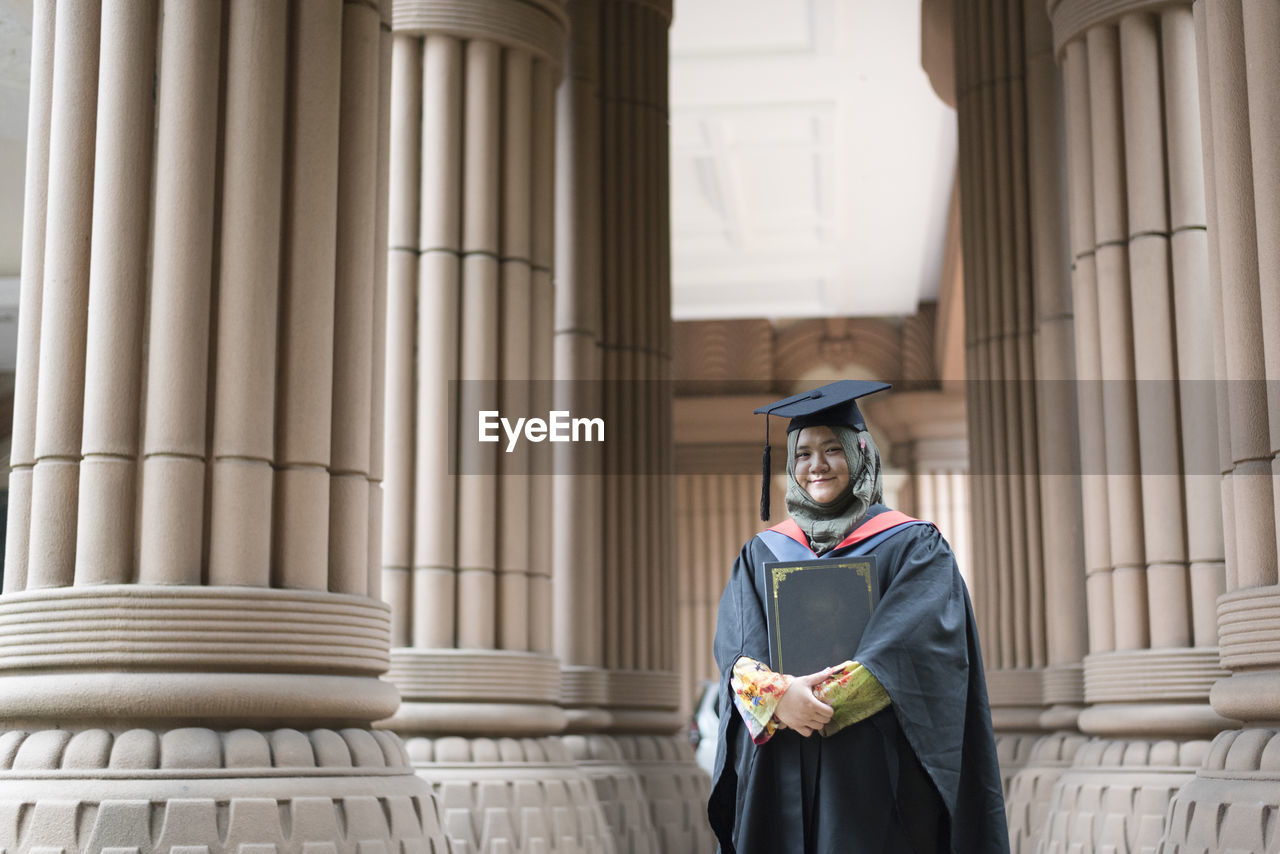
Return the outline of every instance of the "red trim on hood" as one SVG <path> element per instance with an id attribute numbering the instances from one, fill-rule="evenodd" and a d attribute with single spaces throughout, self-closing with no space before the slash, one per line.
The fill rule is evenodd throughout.
<path id="1" fill-rule="evenodd" d="M 775 531 L 784 535 L 804 546 L 810 548 L 807 538 L 800 526 L 792 519 L 789 518 L 784 521 L 776 525 L 769 529 Z"/>
<path id="2" fill-rule="evenodd" d="M 849 533 L 832 551 L 849 546 L 905 523 L 921 521 L 895 510 L 887 510 L 866 521 Z M 809 549 L 810 547 L 807 537 L 796 521 L 790 518 L 769 529 L 786 536 Z"/>
<path id="3" fill-rule="evenodd" d="M 846 547 L 881 533 L 904 523 L 920 521 L 899 511 L 893 510 L 888 510 L 871 518 L 856 528 L 837 545 L 835 549 Z"/>

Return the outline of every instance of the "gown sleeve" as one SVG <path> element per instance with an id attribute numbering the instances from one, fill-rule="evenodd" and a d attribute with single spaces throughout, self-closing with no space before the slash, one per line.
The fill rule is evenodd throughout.
<path id="1" fill-rule="evenodd" d="M 889 695 L 874 675 L 861 664 L 855 661 L 846 661 L 815 688 L 815 696 L 833 708 L 833 716 L 821 731 L 821 736 L 828 737 L 834 735 L 846 727 L 863 720 L 889 706 L 891 702 Z"/>
<path id="2" fill-rule="evenodd" d="M 785 727 L 774 713 L 779 701 L 791 684 L 792 677 L 774 672 L 766 665 L 747 656 L 740 656 L 734 664 L 730 682 L 733 692 L 734 704 L 748 729 L 754 744 L 758 745 L 766 743 L 778 729 Z"/>
<path id="3" fill-rule="evenodd" d="M 1009 847 L 1001 785 L 976 629 L 968 596 L 948 545 L 933 526 L 917 526 L 894 537 L 889 584 L 882 586 L 882 598 L 867 626 L 857 657 L 889 693 L 900 729 L 939 793 L 951 822 L 952 848 L 957 851 L 1007 852 Z"/>

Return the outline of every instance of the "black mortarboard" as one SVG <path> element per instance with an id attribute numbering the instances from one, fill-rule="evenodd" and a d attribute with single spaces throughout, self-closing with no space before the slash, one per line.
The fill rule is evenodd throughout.
<path id="1" fill-rule="evenodd" d="M 754 414 L 766 414 L 766 441 L 763 460 L 763 476 L 761 502 L 761 520 L 769 520 L 769 482 L 771 462 L 768 428 L 768 415 L 776 415 L 790 418 L 788 433 L 811 426 L 847 426 L 858 431 L 865 430 L 865 421 L 856 404 L 858 398 L 891 388 L 891 384 L 875 381 L 841 380 L 776 401 L 754 410 Z"/>

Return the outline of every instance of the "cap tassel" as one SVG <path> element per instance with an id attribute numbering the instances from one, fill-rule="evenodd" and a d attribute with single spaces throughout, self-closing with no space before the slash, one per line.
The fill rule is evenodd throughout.
<path id="1" fill-rule="evenodd" d="M 769 521 L 770 515 L 770 488 L 771 466 L 771 450 L 769 442 L 769 415 L 766 411 L 765 416 L 766 430 L 766 442 L 764 447 L 762 465 L 762 481 L 760 507 L 761 521 Z"/>
<path id="2" fill-rule="evenodd" d="M 771 450 L 769 445 L 766 445 L 763 452 L 762 481 L 760 507 L 761 521 L 769 521 L 770 515 L 770 486 L 771 464 Z"/>

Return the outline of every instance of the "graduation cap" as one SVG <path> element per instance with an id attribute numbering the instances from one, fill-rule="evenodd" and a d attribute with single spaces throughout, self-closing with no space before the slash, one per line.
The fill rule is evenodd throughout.
<path id="1" fill-rule="evenodd" d="M 769 438 L 768 415 L 776 415 L 790 418 L 787 433 L 813 426 L 846 426 L 858 431 L 865 430 L 865 420 L 856 404 L 858 398 L 891 388 L 891 384 L 875 381 L 841 380 L 767 404 L 754 410 L 754 414 L 766 414 L 766 443 L 764 448 L 761 505 L 761 520 L 769 520 L 769 481 L 771 465 L 771 453 Z"/>

